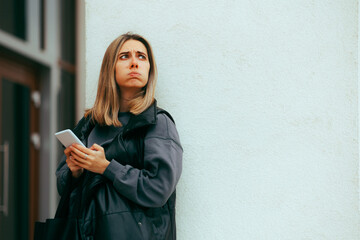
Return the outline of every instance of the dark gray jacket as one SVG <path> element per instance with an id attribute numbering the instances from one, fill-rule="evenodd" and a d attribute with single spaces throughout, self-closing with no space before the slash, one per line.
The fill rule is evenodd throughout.
<path id="1" fill-rule="evenodd" d="M 60 163 L 56 174 L 57 178 L 58 190 L 62 198 L 57 212 L 57 216 L 77 219 L 80 239 L 176 239 L 175 210 L 175 187 L 180 177 L 182 166 L 182 147 L 172 117 L 165 111 L 156 107 L 156 102 L 140 115 L 133 115 L 120 133 L 101 144 L 105 151 L 106 158 L 111 161 L 103 175 L 85 171 L 80 179 L 73 179 L 64 157 Z M 89 118 L 83 118 L 74 129 L 74 133 L 86 144 L 87 138 L 95 125 Z"/>

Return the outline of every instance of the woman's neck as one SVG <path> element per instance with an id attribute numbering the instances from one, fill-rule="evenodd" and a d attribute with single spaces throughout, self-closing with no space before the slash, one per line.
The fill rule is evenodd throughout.
<path id="1" fill-rule="evenodd" d="M 129 103 L 131 100 L 125 99 L 122 98 L 120 101 L 120 112 L 128 112 L 130 110 Z"/>
<path id="2" fill-rule="evenodd" d="M 130 108 L 129 104 L 131 100 L 135 98 L 135 97 L 138 93 L 138 91 L 122 91 L 121 93 L 120 108 L 120 112 L 127 112 L 131 109 Z"/>

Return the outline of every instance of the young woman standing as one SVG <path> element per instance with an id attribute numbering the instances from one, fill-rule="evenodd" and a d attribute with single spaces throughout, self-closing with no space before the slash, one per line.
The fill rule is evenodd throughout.
<path id="1" fill-rule="evenodd" d="M 65 154 L 59 165 L 56 173 L 58 190 L 62 198 L 57 211 L 57 217 L 63 219 L 72 219 L 77 227 L 63 233 L 62 237 L 73 236 L 75 231 L 80 239 L 176 239 L 175 210 L 175 189 L 182 171 L 182 149 L 174 121 L 169 113 L 162 109 L 158 108 L 154 95 L 157 75 L 155 59 L 150 44 L 140 35 L 128 33 L 120 36 L 113 41 L 106 50 L 103 60 L 98 85 L 97 96 L 93 107 L 87 111 L 73 131 L 84 143 L 87 148 L 75 144 L 65 149 Z"/>

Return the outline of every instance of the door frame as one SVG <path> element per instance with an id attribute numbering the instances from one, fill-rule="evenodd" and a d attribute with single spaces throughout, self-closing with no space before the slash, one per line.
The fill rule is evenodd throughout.
<path id="1" fill-rule="evenodd" d="M 2 87 L 2 83 L 1 79 L 5 77 L 10 80 L 19 84 L 29 87 L 31 93 L 38 91 L 40 84 L 38 80 L 38 74 L 36 70 L 30 67 L 15 61 L 4 58 L 0 56 L 0 90 Z M 34 224 L 38 217 L 39 208 L 38 204 L 39 200 L 39 191 L 38 187 L 39 175 L 39 152 L 30 140 L 29 153 L 29 186 L 28 184 L 29 192 L 29 216 L 28 220 L 29 234 L 29 239 L 33 239 L 34 229 Z M 33 133 L 40 133 L 39 124 L 39 107 L 38 109 L 30 98 L 30 130 L 29 137 Z M 0 126 L 2 121 L 2 100 L 0 97 Z M 0 140 L 2 135 L 0 128 Z"/>

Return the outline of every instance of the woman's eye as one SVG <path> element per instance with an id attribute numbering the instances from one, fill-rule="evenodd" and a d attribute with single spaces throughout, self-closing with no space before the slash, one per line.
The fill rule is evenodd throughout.
<path id="1" fill-rule="evenodd" d="M 126 59 L 127 57 L 127 55 L 123 55 L 119 56 L 119 59 Z"/>
<path id="2" fill-rule="evenodd" d="M 139 59 L 141 59 L 146 60 L 146 56 L 144 55 L 139 55 Z"/>

